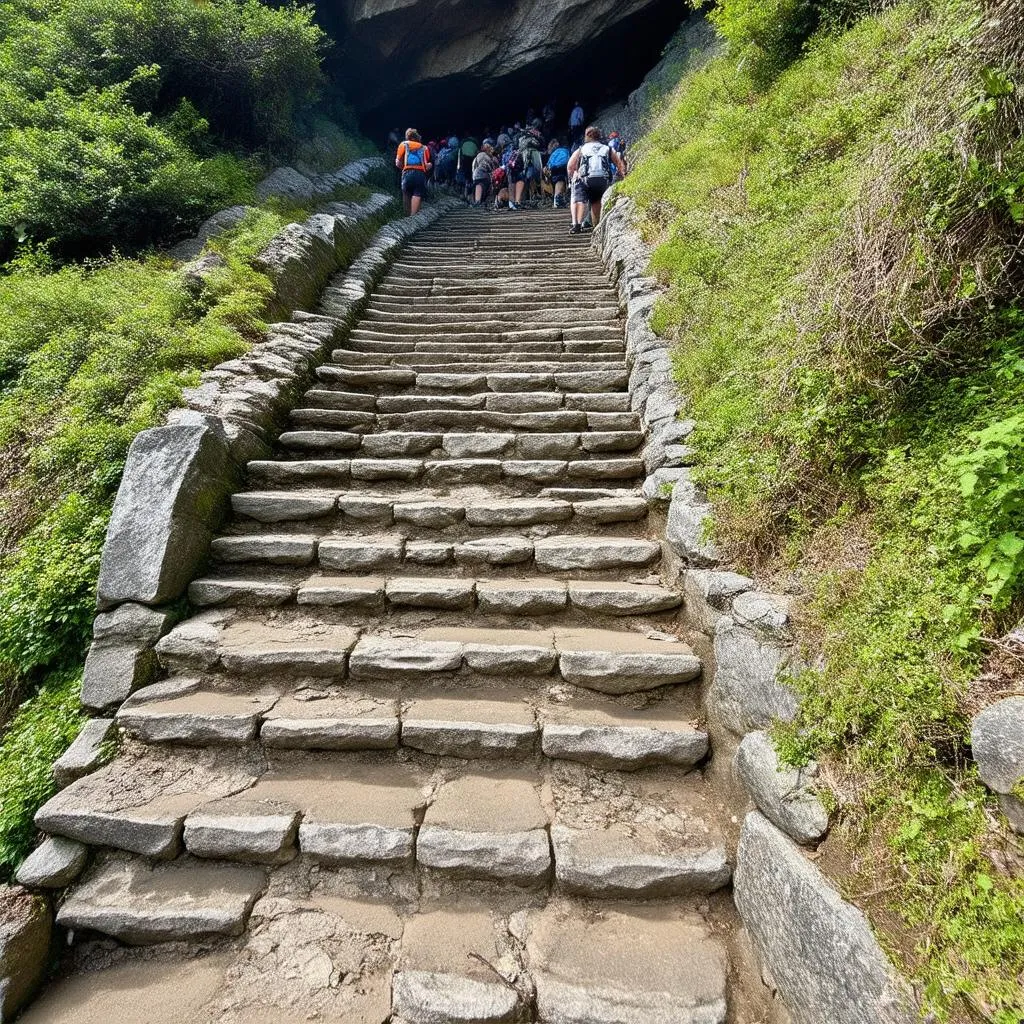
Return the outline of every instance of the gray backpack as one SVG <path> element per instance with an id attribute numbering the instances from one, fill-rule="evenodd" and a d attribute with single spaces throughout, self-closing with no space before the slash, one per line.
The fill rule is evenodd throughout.
<path id="1" fill-rule="evenodd" d="M 602 179 L 607 181 L 610 177 L 610 148 L 602 143 L 592 142 L 584 145 L 581 149 L 581 160 L 579 172 L 581 178 L 585 181 L 592 179 Z"/>

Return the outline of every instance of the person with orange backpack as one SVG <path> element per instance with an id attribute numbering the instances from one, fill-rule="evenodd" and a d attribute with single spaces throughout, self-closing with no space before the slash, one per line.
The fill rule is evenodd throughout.
<path id="1" fill-rule="evenodd" d="M 419 212 L 423 199 L 427 193 L 428 174 L 432 168 L 430 149 L 422 143 L 420 134 L 416 129 L 410 128 L 405 132 L 405 140 L 398 146 L 395 164 L 401 172 L 401 187 L 406 215 L 414 215 Z"/>

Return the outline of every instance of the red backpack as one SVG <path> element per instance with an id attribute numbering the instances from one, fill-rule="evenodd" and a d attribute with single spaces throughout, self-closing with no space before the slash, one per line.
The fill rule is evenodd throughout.
<path id="1" fill-rule="evenodd" d="M 491 181 L 493 188 L 498 192 L 506 186 L 507 176 L 505 169 L 499 166 L 492 172 Z"/>

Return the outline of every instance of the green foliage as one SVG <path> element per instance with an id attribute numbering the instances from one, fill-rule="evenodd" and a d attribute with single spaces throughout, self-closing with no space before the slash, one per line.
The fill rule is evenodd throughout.
<path id="1" fill-rule="evenodd" d="M 759 84 L 768 81 L 798 56 L 808 38 L 820 27 L 838 28 L 847 26 L 872 8 L 871 0 L 720 0 L 711 10 L 710 17 L 718 32 L 729 44 L 731 52 L 749 64 L 754 78 Z M 703 0 L 696 0 L 695 6 L 700 6 Z"/>
<path id="2" fill-rule="evenodd" d="M 0 212 L 0 256 L 18 242 L 54 239 L 56 251 L 66 255 L 133 247 L 180 235 L 216 208 L 250 200 L 259 169 L 254 162 L 216 151 L 216 139 L 252 147 L 289 147 L 294 141 L 297 112 L 316 97 L 321 84 L 320 59 L 325 40 L 308 7 L 268 6 L 253 0 L 63 0 L 45 4 L 32 0 L 0 1 Z"/>
<path id="3" fill-rule="evenodd" d="M 79 706 L 80 672 L 66 672 L 51 676 L 37 693 L 17 710 L 0 746 L 0 792 L 4 793 L 0 811 L 0 875 L 12 872 L 30 849 L 35 833 L 32 819 L 36 810 L 56 790 L 51 773 L 53 764 L 64 752 L 79 732 L 83 719 Z"/>
<path id="4" fill-rule="evenodd" d="M 788 760 L 820 759 L 838 781 L 839 829 L 872 870 L 866 889 L 888 892 L 879 923 L 940 1021 L 955 1016 L 965 1001 L 984 1018 L 1005 1024 L 1022 1019 L 1024 889 L 993 852 L 1006 842 L 992 797 L 979 784 L 968 759 L 966 698 L 984 652 L 979 640 L 1018 618 L 1024 593 L 1024 334 L 1019 303 L 1021 155 L 1017 75 L 980 36 L 982 21 L 972 1 L 905 2 L 839 31 L 852 9 L 818 7 L 818 31 L 805 43 L 799 4 L 724 2 L 715 17 L 732 44 L 730 54 L 685 79 L 623 188 L 636 199 L 655 250 L 651 266 L 670 290 L 654 314 L 656 329 L 675 338 L 674 369 L 696 423 L 697 475 L 716 505 L 716 540 L 739 564 L 769 580 L 776 570 L 803 582 L 809 594 L 804 622 L 809 663 L 828 666 L 800 674 L 801 714 L 777 736 Z"/>

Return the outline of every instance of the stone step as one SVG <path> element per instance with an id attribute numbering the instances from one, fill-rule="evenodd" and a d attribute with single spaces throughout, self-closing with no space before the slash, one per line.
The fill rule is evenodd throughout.
<path id="1" fill-rule="evenodd" d="M 637 496 L 590 498 L 570 501 L 553 498 L 500 498 L 470 501 L 426 492 L 411 492 L 404 495 L 389 495 L 360 491 L 312 490 L 296 490 L 239 492 L 232 496 L 232 508 L 236 514 L 267 524 L 341 518 L 346 524 L 372 524 L 376 528 L 406 522 L 428 529 L 442 529 L 461 521 L 471 527 L 494 529 L 560 523 L 572 520 L 590 524 L 599 523 L 631 522 L 645 517 L 648 512 L 647 500 Z"/>
<path id="2" fill-rule="evenodd" d="M 476 410 L 497 413 L 549 412 L 562 410 L 630 414 L 628 394 L 621 392 L 606 392 L 575 394 L 556 391 L 522 392 L 479 392 L 471 394 L 421 394 L 381 395 L 369 393 L 340 391 L 327 388 L 315 388 L 306 392 L 303 400 L 305 407 L 365 413 L 404 413 L 429 410 L 470 411 Z M 365 425 L 367 420 L 359 416 L 352 422 Z M 639 429 L 639 416 L 629 421 Z"/>
<path id="3" fill-rule="evenodd" d="M 731 871 L 722 839 L 706 824 L 704 782 L 669 766 L 615 776 L 615 810 L 606 805 L 606 776 L 578 764 L 541 771 L 509 764 L 507 759 L 472 761 L 432 782 L 428 764 L 395 762 L 390 753 L 267 751 L 267 763 L 246 786 L 226 795 L 194 794 L 163 822 L 169 847 L 202 859 L 262 865 L 284 864 L 300 853 L 327 866 L 369 865 L 385 868 L 412 868 L 449 878 L 486 880 L 528 887 L 546 886 L 553 879 L 559 892 L 601 898 L 659 898 L 711 893 L 729 883 Z M 129 914 L 134 895 L 151 905 L 175 883 L 186 888 L 182 902 L 170 901 L 185 920 L 175 925 L 161 906 L 146 924 L 133 917 L 137 941 L 158 941 L 185 928 L 185 937 L 239 933 L 252 903 L 265 884 L 262 871 L 239 871 L 218 865 L 221 883 L 198 863 L 185 861 L 201 879 L 194 889 L 175 869 L 182 861 L 155 869 L 147 880 L 125 871 L 74 891 L 65 923 L 90 928 L 88 912 L 108 935 L 118 914 Z M 45 805 L 37 817 L 53 833 L 91 844 L 119 848 L 119 838 L 131 835 L 127 825 L 146 815 L 147 805 L 126 807 L 123 787 L 155 767 L 143 759 L 115 761 L 98 774 L 76 783 Z M 98 831 L 94 823 L 99 805 L 104 807 L 112 828 Z M 660 816 L 637 821 L 636 811 L 653 802 Z M 188 914 L 189 906 L 211 901 L 219 912 Z M 180 763 L 186 751 L 179 748 L 158 765 Z"/>
<path id="4" fill-rule="evenodd" d="M 468 459 L 446 458 L 428 460 L 396 457 L 339 459 L 326 458 L 254 463 L 250 465 L 250 481 L 278 487 L 324 487 L 365 483 L 389 484 L 398 481 L 432 487 L 449 487 L 460 484 L 476 486 L 502 484 L 510 495 L 536 494 L 536 488 L 568 480 L 580 486 L 637 481 L 646 473 L 640 458 L 612 458 L 580 452 L 567 459 Z M 281 444 L 297 452 L 329 455 L 338 447 L 347 448 L 350 435 L 329 431 L 298 431 L 282 435 Z"/>
<path id="5" fill-rule="evenodd" d="M 598 309 L 590 307 L 567 309 L 549 304 L 544 308 L 533 308 L 525 316 L 522 311 L 508 310 L 502 305 L 494 305 L 481 317 L 474 319 L 456 307 L 434 312 L 415 310 L 408 307 L 386 310 L 372 305 L 363 313 L 360 326 L 385 325 L 396 333 L 414 333 L 428 324 L 446 328 L 453 333 L 462 333 L 462 328 L 493 331 L 533 329 L 552 329 L 611 324 L 621 326 L 619 309 L 610 307 Z"/>
<path id="6" fill-rule="evenodd" d="M 429 681 L 458 674 L 477 676 L 531 677 L 556 675 L 569 684 L 612 695 L 640 692 L 691 681 L 700 675 L 701 663 L 687 645 L 663 633 L 666 639 L 651 639 L 636 632 L 579 628 L 512 629 L 475 626 L 376 629 L 372 632 L 339 624 L 317 624 L 302 612 L 265 620 L 248 618 L 238 610 L 216 610 L 199 615 L 176 627 L 156 645 L 161 664 L 170 671 L 203 672 L 218 668 L 247 677 L 273 669 L 281 678 L 314 677 L 363 681 L 379 679 Z"/>
<path id="7" fill-rule="evenodd" d="M 546 323 L 529 316 L 527 325 L 522 324 L 522 316 L 513 320 L 493 319 L 485 316 L 452 321 L 451 317 L 435 321 L 424 318 L 408 318 L 404 321 L 383 321 L 363 318 L 350 333 L 351 338 L 384 341 L 410 336 L 423 336 L 423 340 L 442 339 L 449 341 L 487 341 L 525 344 L 532 341 L 536 342 L 602 340 L 612 339 L 622 341 L 622 326 L 616 317 L 567 323 L 561 318 Z"/>
<path id="8" fill-rule="evenodd" d="M 506 301 L 515 302 L 524 294 L 535 296 L 543 295 L 547 302 L 577 304 L 584 295 L 602 305 L 618 305 L 619 298 L 616 290 L 605 282 L 598 284 L 590 282 L 584 287 L 568 286 L 564 280 L 540 282 L 533 279 L 529 282 L 535 290 L 524 293 L 525 282 L 499 284 L 484 280 L 472 283 L 456 284 L 437 283 L 430 281 L 411 282 L 397 279 L 380 283 L 374 294 L 377 298 L 392 300 L 438 302 L 453 300 L 460 302 L 478 302 L 486 304 L 491 308 L 499 307 Z"/>
<path id="9" fill-rule="evenodd" d="M 262 563 L 277 566 L 308 566 L 318 559 L 319 544 L 325 544 L 325 554 L 321 567 L 343 572 L 386 571 L 402 566 L 462 567 L 469 572 L 478 567 L 508 568 L 512 571 L 534 568 L 548 572 L 593 572 L 639 570 L 654 566 L 661 558 L 661 544 L 650 540 L 598 535 L 557 535 L 537 539 L 516 535 L 499 535 L 467 540 L 420 541 L 403 535 L 336 538 L 332 546 L 330 535 L 259 533 L 215 538 L 210 548 L 213 558 L 228 564 Z"/>
<path id="10" fill-rule="evenodd" d="M 366 434 L 344 431 L 350 413 L 342 410 L 301 407 L 292 411 L 290 418 L 296 425 L 318 429 L 340 428 L 329 432 L 336 438 L 329 445 L 332 449 L 350 451 L 353 459 L 403 459 L 416 456 L 428 457 L 432 460 L 478 458 L 569 459 L 594 455 L 633 452 L 643 444 L 644 436 L 639 430 L 595 430 L 556 432 L 508 432 L 486 431 L 466 432 L 388 431 Z M 287 447 L 305 447 L 286 438 L 282 443 Z"/>
<path id="11" fill-rule="evenodd" d="M 378 389 L 411 391 L 417 389 L 432 393 L 517 392 L 555 390 L 574 393 L 625 392 L 629 375 L 624 369 L 570 368 L 562 364 L 545 369 L 534 367 L 525 373 L 519 366 L 480 364 L 481 370 L 467 371 L 448 367 L 444 373 L 417 370 L 413 367 L 399 367 L 383 369 L 365 368 L 348 368 L 327 364 L 317 368 L 317 377 L 323 382 L 347 390 Z"/>
<path id="12" fill-rule="evenodd" d="M 452 316 L 464 317 L 470 314 L 480 313 L 491 314 L 516 322 L 551 313 L 561 315 L 583 315 L 600 314 L 600 319 L 618 319 L 622 312 L 618 302 L 609 297 L 603 300 L 586 296 L 556 302 L 545 297 L 530 297 L 533 293 L 517 297 L 502 296 L 501 301 L 477 301 L 467 297 L 449 297 L 433 298 L 410 295 L 401 297 L 375 294 L 363 315 L 366 320 L 395 316 L 413 318 L 439 316 L 443 317 Z"/>
<path id="13" fill-rule="evenodd" d="M 659 907 L 619 905 L 596 914 L 584 914 L 568 900 L 556 899 L 543 908 L 528 913 L 524 932 L 527 967 L 535 989 L 537 1021 L 546 1024 L 724 1024 L 727 1016 L 726 982 L 727 962 L 725 951 L 702 919 L 682 909 L 667 911 Z"/>
<path id="14" fill-rule="evenodd" d="M 388 355 L 393 354 L 410 356 L 421 353 L 473 354 L 479 356 L 507 355 L 520 353 L 533 355 L 540 354 L 621 354 L 625 348 L 621 337 L 608 340 L 503 342 L 483 340 L 475 341 L 455 341 L 447 337 L 442 340 L 373 340 L 365 341 L 351 335 L 346 340 L 347 351 Z"/>
<path id="15" fill-rule="evenodd" d="M 249 866 L 214 864 L 184 860 L 152 867 L 139 858 L 112 858 L 97 866 L 84 881 L 76 886 L 57 912 L 57 923 L 69 930 L 101 933 L 131 946 L 242 935 L 251 911 L 267 882 L 263 870 Z"/>
<path id="16" fill-rule="evenodd" d="M 567 372 L 583 370 L 620 370 L 625 368 L 624 357 L 614 352 L 556 351 L 518 352 L 510 345 L 500 352 L 475 352 L 458 349 L 450 351 L 423 350 L 412 346 L 404 351 L 362 351 L 355 349 L 338 349 L 333 351 L 331 357 L 333 363 L 350 367 L 409 367 L 419 371 L 464 373 L 500 371 Z M 364 337 L 370 332 L 359 332 L 360 337 Z"/>
<path id="17" fill-rule="evenodd" d="M 407 687 L 300 686 L 294 690 L 257 695 L 185 676 L 137 690 L 117 714 L 118 727 L 143 743 L 191 746 L 239 746 L 256 740 L 272 750 L 373 751 L 407 747 L 427 754 L 468 759 L 527 758 L 541 751 L 548 759 L 569 761 L 604 770 L 630 771 L 660 765 L 692 768 L 708 754 L 708 735 L 692 724 L 693 709 L 665 701 L 639 711 L 608 699 L 567 697 L 563 692 L 514 686 Z"/>
<path id="18" fill-rule="evenodd" d="M 272 607 L 294 602 L 299 605 L 370 610 L 410 607 L 450 610 L 479 610 L 482 614 L 515 616 L 556 614 L 571 610 L 609 616 L 651 615 L 676 609 L 682 604 L 680 594 L 658 585 L 605 581 L 544 578 L 484 579 L 462 576 L 402 576 L 398 577 L 322 575 L 295 577 L 263 571 L 247 575 L 237 574 L 200 577 L 189 584 L 189 599 L 195 607 Z"/>

